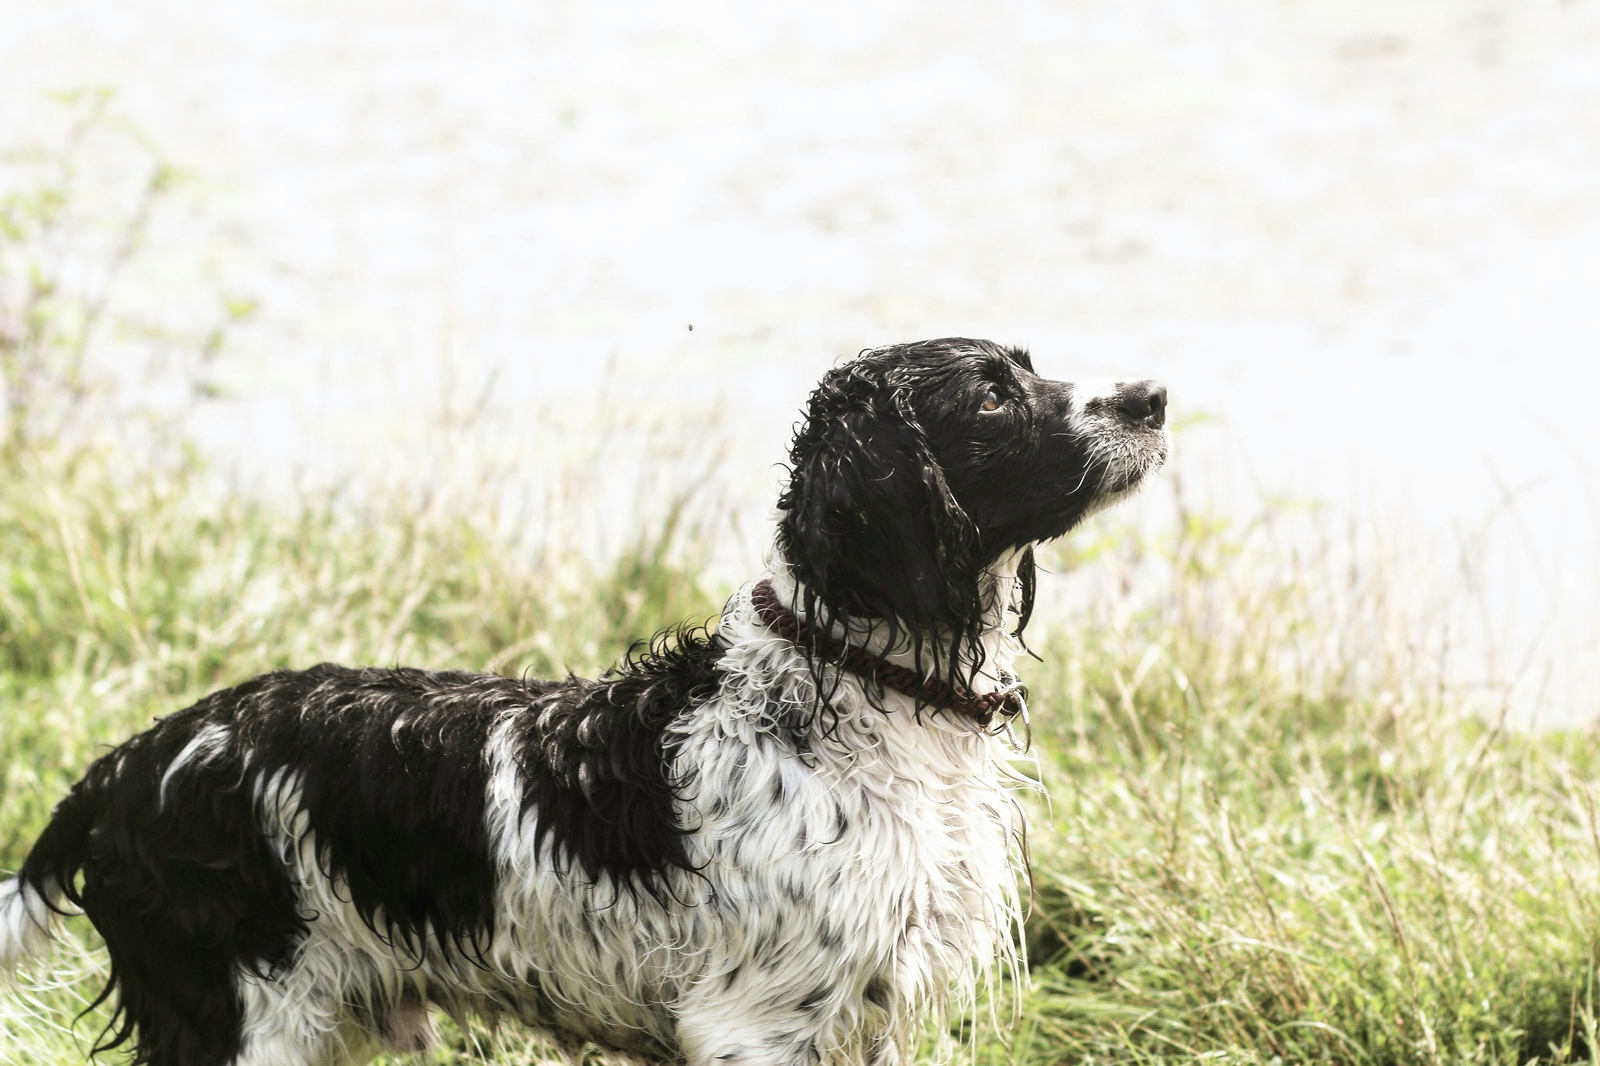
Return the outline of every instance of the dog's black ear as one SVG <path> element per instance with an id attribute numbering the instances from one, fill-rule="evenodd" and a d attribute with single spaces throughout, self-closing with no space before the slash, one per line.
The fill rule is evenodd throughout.
<path id="1" fill-rule="evenodd" d="M 1018 565 L 1016 581 L 1017 585 L 1017 612 L 1018 620 L 1014 635 L 1020 638 L 1030 621 L 1036 600 L 1037 568 L 1034 548 L 1030 545 L 1024 551 Z"/>
<path id="2" fill-rule="evenodd" d="M 965 634 L 977 623 L 980 543 L 974 525 L 955 499 L 901 388 L 879 376 L 862 374 L 859 366 L 832 374 L 813 395 L 807 420 L 793 443 L 791 480 L 781 499 L 780 549 L 806 586 L 806 600 L 816 599 L 833 618 L 894 618 L 910 627 L 913 639 L 936 630 Z"/>

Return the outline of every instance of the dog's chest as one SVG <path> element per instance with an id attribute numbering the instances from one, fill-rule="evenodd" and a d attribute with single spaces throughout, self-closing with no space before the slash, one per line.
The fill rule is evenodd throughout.
<path id="1" fill-rule="evenodd" d="M 973 973 L 990 962 L 1013 914 L 1015 876 L 1009 857 L 1015 806 L 997 778 L 989 738 L 913 719 L 910 708 L 891 704 L 887 711 L 852 706 L 835 739 L 817 739 L 805 755 L 757 722 L 706 712 L 716 724 L 685 744 L 679 759 L 693 775 L 687 822 L 715 904 L 709 911 L 723 927 L 717 940 L 730 947 L 728 965 L 793 972 L 802 994 L 826 974 L 838 995 L 898 1015 L 943 998 L 953 983 L 958 996 L 970 991 Z"/>

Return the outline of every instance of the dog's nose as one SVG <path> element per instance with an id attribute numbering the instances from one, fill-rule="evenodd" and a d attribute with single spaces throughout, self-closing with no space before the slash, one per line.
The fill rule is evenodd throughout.
<path id="1" fill-rule="evenodd" d="M 1118 410 L 1131 420 L 1144 423 L 1155 428 L 1164 426 L 1167 401 L 1167 391 L 1165 385 L 1153 380 L 1144 380 L 1125 384 L 1120 388 L 1116 405 Z"/>

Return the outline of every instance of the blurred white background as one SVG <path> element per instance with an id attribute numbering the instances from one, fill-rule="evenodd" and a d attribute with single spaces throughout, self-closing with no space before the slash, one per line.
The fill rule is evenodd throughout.
<path id="1" fill-rule="evenodd" d="M 1499 675 L 1546 664 L 1534 711 L 1547 719 L 1594 714 L 1600 695 L 1600 431 L 1600 5 L 1590 0 L 979 0 L 808 4 L 539 2 L 0 0 L 0 135 L 9 146 L 44 134 L 47 92 L 107 85 L 122 115 L 190 179 L 184 210 L 159 215 L 122 298 L 177 323 L 202 296 L 255 302 L 222 364 L 226 396 L 197 414 L 195 432 L 239 476 L 271 487 L 287 475 L 352 477 L 387 464 L 447 478 L 476 463 L 522 464 L 533 481 L 559 448 L 619 433 L 625 458 L 641 438 L 602 406 L 658 413 L 704 455 L 718 496 L 743 516 L 721 568 L 747 574 L 757 565 L 783 445 L 807 389 L 836 358 L 881 343 L 960 333 L 1025 344 L 1050 376 L 1161 376 L 1178 418 L 1211 417 L 1180 432 L 1177 471 L 1193 498 L 1243 516 L 1276 499 L 1322 504 L 1401 560 L 1393 578 L 1470 585 L 1484 616 L 1476 635 Z M 440 455 L 434 429 L 452 417 L 473 427 L 459 455 Z M 624 479 L 593 486 L 598 499 L 636 490 Z M 1144 522 L 1171 520 L 1148 500 Z"/>

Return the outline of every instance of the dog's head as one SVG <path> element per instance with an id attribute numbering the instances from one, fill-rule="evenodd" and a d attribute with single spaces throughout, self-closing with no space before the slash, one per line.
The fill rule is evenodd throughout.
<path id="1" fill-rule="evenodd" d="M 1165 460 L 1170 441 L 1165 426 L 1166 390 L 1154 381 L 1075 384 L 1039 378 L 1026 352 L 985 341 L 951 338 L 870 350 L 828 373 L 813 394 L 791 449 L 791 476 L 782 498 L 778 546 L 805 586 L 803 606 L 809 615 L 820 605 L 833 620 L 884 619 L 906 627 L 920 654 L 925 639 L 938 633 L 933 648 L 953 646 L 969 671 L 982 662 L 978 639 L 984 623 L 983 575 L 999 560 L 1018 551 L 1024 623 L 1032 597 L 1031 545 L 1061 536 L 1088 515 L 1136 490 Z M 937 664 L 955 681 L 958 661 Z"/>

